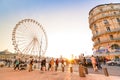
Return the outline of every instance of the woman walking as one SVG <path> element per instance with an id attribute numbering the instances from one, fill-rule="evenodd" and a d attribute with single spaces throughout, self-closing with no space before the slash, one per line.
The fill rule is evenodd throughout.
<path id="1" fill-rule="evenodd" d="M 98 71 L 96 58 L 92 55 L 91 60 L 93 68 L 95 72 Z"/>

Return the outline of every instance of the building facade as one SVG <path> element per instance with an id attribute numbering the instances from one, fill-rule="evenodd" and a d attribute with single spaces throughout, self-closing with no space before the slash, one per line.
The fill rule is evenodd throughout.
<path id="1" fill-rule="evenodd" d="M 103 53 L 106 54 L 106 53 L 115 54 L 115 53 L 119 54 L 120 52 L 120 3 L 112 3 L 108 4 L 105 4 L 99 5 L 90 10 L 89 15 L 89 26 L 91 30 L 93 35 L 92 40 L 94 42 L 93 47 L 95 54 L 99 54 L 103 55 Z"/>
<path id="2" fill-rule="evenodd" d="M 13 59 L 18 55 L 13 53 L 12 53 L 7 50 L 3 50 L 5 51 L 0 51 L 0 60 L 3 59 L 10 59 L 8 60 Z"/>

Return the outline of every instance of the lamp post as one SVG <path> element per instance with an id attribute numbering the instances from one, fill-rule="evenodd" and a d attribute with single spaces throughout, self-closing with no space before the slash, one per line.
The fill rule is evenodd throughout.
<path id="1" fill-rule="evenodd" d="M 41 54 L 42 42 L 42 36 L 41 39 L 40 46 L 39 57 L 39 67 L 40 69 L 40 64 Z"/>

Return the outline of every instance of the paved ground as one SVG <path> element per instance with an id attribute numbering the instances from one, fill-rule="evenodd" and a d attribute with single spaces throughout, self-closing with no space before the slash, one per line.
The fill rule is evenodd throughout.
<path id="1" fill-rule="evenodd" d="M 109 75 L 114 76 L 120 76 L 120 66 L 112 66 L 102 65 L 103 68 L 107 68 Z M 98 72 L 94 72 L 92 67 L 89 67 L 88 70 L 89 73 L 92 74 L 99 74 L 104 75 L 104 73 L 103 69 L 99 70 Z M 74 71 L 77 72 L 78 72 L 78 65 L 74 65 Z"/>
<path id="2" fill-rule="evenodd" d="M 29 72 L 26 70 L 18 71 L 17 69 L 16 71 L 11 68 L 0 68 L 0 80 L 120 80 L 120 76 L 111 76 L 111 75 L 108 77 L 104 76 L 106 75 L 100 74 L 93 74 L 89 73 L 89 74 L 85 76 L 87 77 L 80 77 L 78 72 L 75 72 L 71 73 L 68 71 L 63 72 L 59 71 L 55 72 L 56 71 L 48 71 L 44 72 L 37 70 L 35 70 L 31 72 Z"/>
<path id="3" fill-rule="evenodd" d="M 107 68 L 109 75 L 114 76 L 120 76 L 120 66 L 112 66 L 102 65 L 103 68 Z M 103 69 L 99 70 L 97 73 L 93 71 L 93 68 L 92 67 L 88 67 L 88 70 L 90 74 L 99 74 L 104 75 L 104 73 Z M 72 65 L 73 69 L 74 72 L 78 72 L 78 69 L 79 65 Z M 61 70 L 61 65 L 59 63 L 59 68 L 58 68 L 60 72 Z M 65 69 L 67 72 L 68 68 L 67 65 Z M 38 69 L 38 65 L 36 65 L 37 67 Z"/>
<path id="4" fill-rule="evenodd" d="M 106 66 L 106 67 L 108 71 L 109 75 L 114 76 L 120 76 L 120 66 Z M 88 68 L 89 72 L 89 73 L 93 73 L 94 74 L 95 73 L 92 68 Z M 104 74 L 104 72 L 102 68 L 101 70 L 99 70 L 98 74 Z M 103 68 L 104 68 L 104 67 L 103 66 Z"/>

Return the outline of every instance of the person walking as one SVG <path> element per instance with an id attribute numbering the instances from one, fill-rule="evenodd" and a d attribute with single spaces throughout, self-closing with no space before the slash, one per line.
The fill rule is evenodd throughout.
<path id="1" fill-rule="evenodd" d="M 97 65 L 98 69 L 102 69 L 100 60 L 98 56 L 96 57 Z"/>
<path id="2" fill-rule="evenodd" d="M 51 61 L 50 59 L 48 67 L 48 72 L 51 68 L 51 63 L 50 65 Z"/>
<path id="3" fill-rule="evenodd" d="M 14 70 L 16 70 L 16 67 L 19 71 L 20 59 L 21 58 L 17 59 L 14 61 Z"/>
<path id="4" fill-rule="evenodd" d="M 44 71 L 46 70 L 46 59 L 43 59 L 41 62 L 41 70 Z"/>
<path id="5" fill-rule="evenodd" d="M 64 64 L 64 58 L 63 60 L 62 58 L 61 63 L 62 72 L 64 72 L 65 65 Z"/>
<path id="6" fill-rule="evenodd" d="M 30 60 L 29 67 L 29 71 L 28 69 L 29 72 L 33 70 L 32 68 L 33 64 L 33 60 L 34 59 Z"/>
<path id="7" fill-rule="evenodd" d="M 58 66 L 59 62 L 58 57 L 55 62 L 55 71 L 57 71 Z"/>
<path id="8" fill-rule="evenodd" d="M 52 58 L 50 62 L 51 67 L 51 71 L 55 70 L 54 69 L 54 59 Z"/>
<path id="9" fill-rule="evenodd" d="M 92 55 L 91 60 L 93 68 L 95 72 L 98 71 L 96 58 Z"/>
<path id="10" fill-rule="evenodd" d="M 83 57 L 82 63 L 85 68 L 86 66 L 86 59 L 87 58 Z"/>

